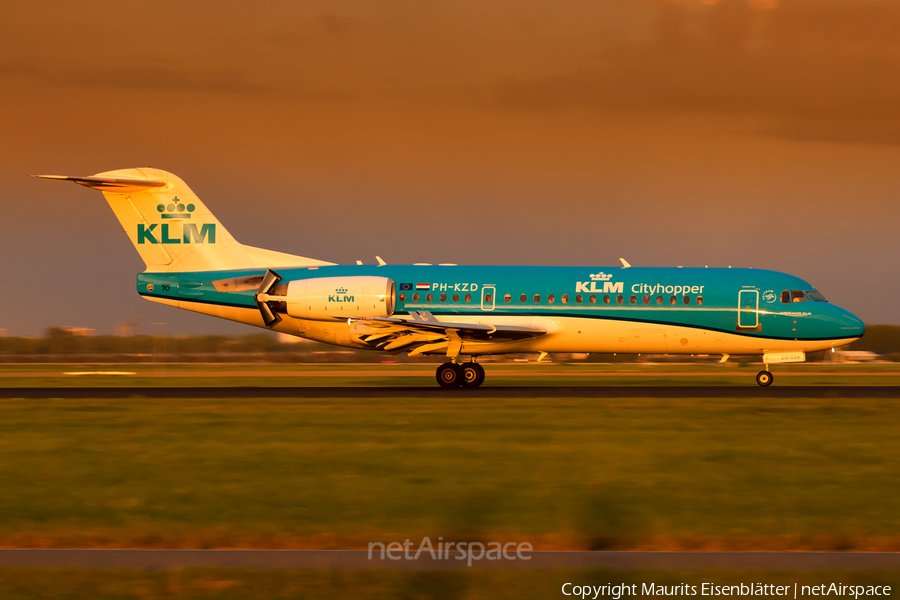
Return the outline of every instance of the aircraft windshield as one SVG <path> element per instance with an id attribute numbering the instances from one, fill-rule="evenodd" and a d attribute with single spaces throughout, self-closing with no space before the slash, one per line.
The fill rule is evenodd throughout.
<path id="1" fill-rule="evenodd" d="M 816 290 L 784 290 L 781 295 L 781 302 L 786 304 L 810 301 L 827 301 L 823 295 Z"/>
<path id="2" fill-rule="evenodd" d="M 819 291 L 815 290 L 805 290 L 805 294 L 813 301 L 826 301 L 826 298 Z"/>

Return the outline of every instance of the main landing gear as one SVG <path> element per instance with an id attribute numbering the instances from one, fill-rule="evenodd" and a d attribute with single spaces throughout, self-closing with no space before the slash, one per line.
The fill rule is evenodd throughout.
<path id="1" fill-rule="evenodd" d="M 440 386 L 447 389 L 461 387 L 478 387 L 485 381 L 485 371 L 481 365 L 473 361 L 468 363 L 458 364 L 451 362 L 442 364 L 437 369 L 436 374 L 436 378 Z"/>
<path id="2" fill-rule="evenodd" d="M 774 379 L 772 373 L 766 369 L 762 371 L 757 374 L 756 379 L 757 383 L 761 386 L 766 387 L 771 385 Z"/>

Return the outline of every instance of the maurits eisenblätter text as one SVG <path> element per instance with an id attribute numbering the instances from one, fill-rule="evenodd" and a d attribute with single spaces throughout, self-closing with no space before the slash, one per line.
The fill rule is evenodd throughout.
<path id="1" fill-rule="evenodd" d="M 710 583 L 670 585 L 646 584 L 611 584 L 596 586 L 568 582 L 562 585 L 562 593 L 567 596 L 596 599 L 602 595 L 618 600 L 624 596 L 651 595 L 666 596 L 784 596 L 796 598 L 818 596 L 841 596 L 857 598 L 861 596 L 891 596 L 891 587 L 882 585 L 845 585 L 841 583 L 825 583 L 817 585 L 779 585 L 758 583 L 729 585 Z"/>

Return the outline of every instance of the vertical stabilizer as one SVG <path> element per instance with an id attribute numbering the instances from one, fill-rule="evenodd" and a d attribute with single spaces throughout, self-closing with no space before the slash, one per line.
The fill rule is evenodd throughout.
<path id="1" fill-rule="evenodd" d="M 254 266 L 241 247 L 204 204 L 180 178 L 165 171 L 147 168 L 118 170 L 97 174 L 98 179 L 123 179 L 157 181 L 165 185 L 149 188 L 100 188 L 104 196 L 150 271 L 200 271 L 248 268 Z"/>
<path id="2" fill-rule="evenodd" d="M 326 265 L 332 263 L 243 246 L 237 242 L 205 205 L 180 178 L 166 171 L 152 168 L 135 168 L 110 171 L 87 177 L 37 176 L 50 179 L 69 180 L 102 192 L 135 248 L 145 262 L 148 272 L 175 272 L 225 270 L 274 266 L 293 266 Z"/>

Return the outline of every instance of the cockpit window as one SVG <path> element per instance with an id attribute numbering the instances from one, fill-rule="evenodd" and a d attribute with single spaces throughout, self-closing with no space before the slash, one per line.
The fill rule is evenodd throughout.
<path id="1" fill-rule="evenodd" d="M 810 300 L 823 302 L 827 301 L 823 295 L 818 290 L 784 290 L 781 294 L 781 303 L 793 303 L 809 301 Z"/>
<path id="2" fill-rule="evenodd" d="M 805 290 L 805 294 L 813 301 L 827 301 L 823 294 L 816 290 Z"/>

